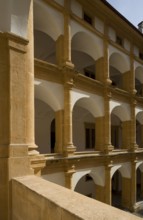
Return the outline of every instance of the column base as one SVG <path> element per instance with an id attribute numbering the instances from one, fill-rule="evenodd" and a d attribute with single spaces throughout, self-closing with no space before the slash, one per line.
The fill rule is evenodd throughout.
<path id="1" fill-rule="evenodd" d="M 28 155 L 30 156 L 39 155 L 39 153 L 36 149 L 39 147 L 37 145 L 33 144 L 34 145 L 29 145 L 28 148 Z"/>
<path id="2" fill-rule="evenodd" d="M 34 170 L 34 174 L 40 176 L 41 175 L 41 171 L 46 165 L 46 160 L 45 156 L 38 154 L 40 155 L 36 155 L 30 156 L 30 158 L 31 168 Z"/>
<path id="3" fill-rule="evenodd" d="M 110 154 L 109 153 L 114 150 L 114 146 L 109 144 L 110 145 L 105 145 L 104 147 L 104 151 L 102 151 L 106 154 Z"/>
<path id="4" fill-rule="evenodd" d="M 128 151 L 133 152 L 135 152 L 137 150 L 139 146 L 136 144 L 132 144 L 130 150 Z"/>
<path id="5" fill-rule="evenodd" d="M 65 147 L 64 156 L 67 157 L 73 156 L 75 151 L 76 151 L 76 147 L 72 145 L 68 146 Z"/>

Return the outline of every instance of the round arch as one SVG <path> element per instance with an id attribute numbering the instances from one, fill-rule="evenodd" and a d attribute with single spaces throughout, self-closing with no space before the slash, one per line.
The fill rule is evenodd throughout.
<path id="1" fill-rule="evenodd" d="M 72 50 L 78 51 L 88 54 L 91 58 L 92 56 L 93 60 L 96 60 L 102 56 L 101 50 L 101 46 L 103 46 L 98 44 L 100 43 L 96 41 L 96 38 L 95 38 L 91 35 L 85 32 L 82 31 L 77 33 L 72 37 L 72 45 L 71 43 Z"/>
<path id="2" fill-rule="evenodd" d="M 63 17 L 61 13 L 56 11 L 49 6 L 47 8 L 46 4 L 40 1 L 36 0 L 35 2 L 34 0 L 34 29 L 38 30 L 47 34 L 54 40 L 56 41 L 58 38 L 58 37 L 64 33 Z M 51 22 L 46 22 L 49 21 Z"/>
<path id="3" fill-rule="evenodd" d="M 49 82 L 41 80 L 37 80 L 36 82 L 35 80 L 35 97 L 43 101 L 49 105 L 55 112 L 59 110 L 63 109 L 64 104 L 63 95 L 63 87 L 59 84 Z"/>
<path id="4" fill-rule="evenodd" d="M 128 107 L 129 106 L 123 105 L 119 106 L 114 107 L 111 113 L 112 113 L 118 117 L 121 121 L 129 121 L 130 119 L 130 111 Z"/>
<path id="5" fill-rule="evenodd" d="M 142 66 L 138 66 L 135 70 L 135 77 L 138 81 L 139 79 L 139 82 L 143 84 L 143 67 Z"/>
<path id="6" fill-rule="evenodd" d="M 143 125 L 143 111 L 139 111 L 136 116 L 137 121 L 142 125 Z"/>
<path id="7" fill-rule="evenodd" d="M 119 71 L 121 73 L 123 73 L 129 71 L 130 68 L 129 61 L 124 55 L 119 52 L 114 52 L 110 55 L 109 60 L 109 65 L 113 67 Z"/>

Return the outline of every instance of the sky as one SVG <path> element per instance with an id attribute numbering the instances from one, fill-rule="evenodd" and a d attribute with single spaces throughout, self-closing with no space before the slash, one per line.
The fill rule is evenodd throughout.
<path id="1" fill-rule="evenodd" d="M 137 27 L 138 24 L 142 21 L 143 21 L 143 0 L 107 0 L 107 2 L 108 2 L 117 10 L 136 27 Z"/>

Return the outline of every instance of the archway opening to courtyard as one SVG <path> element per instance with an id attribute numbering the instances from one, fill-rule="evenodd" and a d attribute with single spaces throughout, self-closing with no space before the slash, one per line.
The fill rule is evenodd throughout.
<path id="1" fill-rule="evenodd" d="M 90 34 L 83 31 L 79 32 L 78 32 L 72 37 L 71 46 L 71 58 L 73 63 L 74 63 L 76 71 L 77 71 L 85 76 L 93 79 L 97 79 L 96 70 L 96 61 L 101 57 L 102 45 L 98 38 L 94 37 Z"/>
<path id="2" fill-rule="evenodd" d="M 126 57 L 121 54 L 117 52 L 113 52 L 110 57 L 109 60 L 109 66 L 110 78 L 112 81 L 112 86 L 122 89 L 126 90 L 127 88 L 127 82 L 129 78 L 129 61 Z"/>
<path id="3" fill-rule="evenodd" d="M 35 30 L 34 33 L 34 57 L 40 60 L 55 64 L 56 64 L 56 42 L 47 34 L 41 31 L 37 30 Z"/>
<path id="4" fill-rule="evenodd" d="M 77 151 L 94 151 L 95 149 L 95 119 L 91 113 L 86 109 L 80 106 L 79 103 L 81 102 L 76 102 L 78 103 L 74 106 L 73 113 L 73 140 L 74 144 L 77 148 Z"/>
<path id="5" fill-rule="evenodd" d="M 78 182 L 76 186 L 74 191 L 75 191 L 81 194 L 94 199 L 96 198 L 95 192 L 95 188 L 96 186 L 94 182 L 92 176 L 91 178 L 90 174 L 87 174 L 83 176 Z"/>
<path id="6" fill-rule="evenodd" d="M 112 178 L 112 206 L 119 208 L 123 207 L 122 206 L 122 177 L 120 172 L 119 171 L 118 169 L 114 174 Z"/>
<path id="7" fill-rule="evenodd" d="M 35 99 L 35 142 L 38 147 L 39 147 L 38 150 L 40 153 L 44 153 L 44 154 L 48 153 L 52 153 L 54 152 L 55 140 L 55 114 L 51 107 L 46 103 L 41 100 L 37 99 Z"/>
<path id="8" fill-rule="evenodd" d="M 111 142 L 114 147 L 114 149 L 120 149 L 122 145 L 122 122 L 119 117 L 112 113 L 111 116 Z"/>
<path id="9" fill-rule="evenodd" d="M 143 97 L 143 67 L 140 66 L 136 68 L 135 73 L 135 88 L 137 92 L 136 94 L 139 96 Z"/>
<path id="10" fill-rule="evenodd" d="M 137 185 L 136 192 L 136 201 L 138 202 L 143 200 L 143 173 L 141 168 L 140 170 L 140 165 L 137 169 L 136 178 L 136 187 Z"/>

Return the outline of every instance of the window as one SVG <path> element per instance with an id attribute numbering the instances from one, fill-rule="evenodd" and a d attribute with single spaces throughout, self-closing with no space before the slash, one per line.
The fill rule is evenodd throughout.
<path id="1" fill-rule="evenodd" d="M 88 24 L 92 25 L 93 23 L 92 17 L 86 13 L 84 12 L 83 16 L 84 22 L 85 20 Z"/>
<path id="2" fill-rule="evenodd" d="M 123 46 L 123 40 L 120 36 L 116 36 L 116 43 L 121 46 Z"/>
<path id="3" fill-rule="evenodd" d="M 85 142 L 86 146 L 85 144 L 86 149 L 93 149 L 95 146 L 95 125 L 91 123 L 86 123 L 85 126 Z"/>

